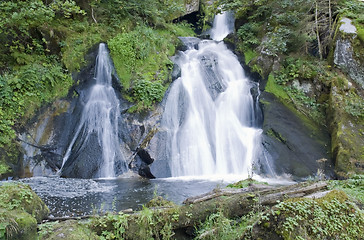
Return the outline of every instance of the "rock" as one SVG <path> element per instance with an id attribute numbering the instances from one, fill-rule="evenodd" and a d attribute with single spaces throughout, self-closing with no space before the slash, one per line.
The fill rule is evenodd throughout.
<path id="1" fill-rule="evenodd" d="M 263 131 L 263 145 L 269 154 L 272 166 L 278 175 L 286 173 L 301 178 L 305 178 L 316 174 L 319 168 L 331 177 L 332 173 L 332 165 L 331 160 L 327 161 L 322 164 L 316 161 L 323 158 L 330 159 L 330 153 L 329 144 L 330 140 L 328 132 L 324 129 L 321 129 L 307 118 L 291 108 L 282 103 L 272 94 L 263 91 L 260 99 L 264 116 Z M 270 172 L 266 169 L 262 169 L 263 172 Z"/>
<path id="2" fill-rule="evenodd" d="M 0 200 L 0 207 L 4 209 L 13 210 L 21 210 L 27 212 L 39 222 L 47 217 L 49 213 L 49 209 L 44 203 L 32 190 L 29 186 L 25 184 L 15 183 L 8 183 L 4 184 L 0 187 L 1 191 Z"/>
<path id="3" fill-rule="evenodd" d="M 47 217 L 49 213 L 49 209 L 44 203 L 31 189 L 28 185 L 16 183 L 5 183 L 0 188 L 0 214 L 1 226 L 5 227 L 5 233 L 7 236 L 11 236 L 10 239 L 28 240 L 29 239 L 37 239 L 37 224 Z M 0 238 L 2 237 L 0 233 Z"/>
<path id="4" fill-rule="evenodd" d="M 5 211 L 0 208 L 1 227 L 5 227 L 5 236 L 9 236 L 7 239 L 22 240 L 37 239 L 37 221 L 33 216 L 28 213 L 21 210 L 9 210 Z M 0 239 L 6 239 L 1 236 L 1 232 L 0 231 Z"/>
<path id="5" fill-rule="evenodd" d="M 334 61 L 335 65 L 346 73 L 356 82 L 360 85 L 363 90 L 364 88 L 364 62 L 360 62 L 355 56 L 356 55 L 354 50 L 352 46 L 351 40 L 342 38 L 339 38 L 336 42 L 336 46 L 334 54 Z"/>
<path id="6" fill-rule="evenodd" d="M 348 113 L 345 99 L 352 101 L 348 95 L 347 97 L 346 91 L 337 86 L 339 84 L 334 81 L 331 89 L 329 103 L 328 112 L 329 126 L 331 134 L 331 149 L 335 162 L 335 170 L 338 176 L 342 178 L 348 177 L 354 174 L 364 174 L 364 119 L 361 117 L 356 117 Z"/>
<path id="7" fill-rule="evenodd" d="M 88 228 L 87 224 L 85 224 L 79 221 L 71 220 L 67 220 L 69 221 L 65 221 L 55 224 L 50 231 L 48 231 L 42 235 L 40 239 L 45 240 L 59 240 L 63 239 L 68 240 L 77 240 L 82 239 L 93 240 L 100 239 Z"/>

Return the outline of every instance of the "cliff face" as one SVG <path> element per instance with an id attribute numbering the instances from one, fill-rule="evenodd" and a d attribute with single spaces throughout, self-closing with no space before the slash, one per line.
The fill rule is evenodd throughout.
<path id="1" fill-rule="evenodd" d="M 304 19 L 299 17 L 309 2 L 296 6 L 294 1 L 291 5 L 279 5 L 267 2 L 264 7 L 258 3 L 246 3 L 242 6 L 227 4 L 225 8 L 236 12 L 236 36 L 225 40 L 235 44 L 236 52 L 244 55 L 244 63 L 249 67 L 252 76 L 258 76 L 262 92 L 261 103 L 263 107 L 265 143 L 272 152 L 275 159 L 279 162 L 280 157 L 291 152 L 290 158 L 295 159 L 289 164 L 282 164 L 287 168 L 295 169 L 295 162 L 302 158 L 313 163 L 318 160 L 315 167 L 324 168 L 332 166 L 339 177 L 345 177 L 358 173 L 364 173 L 364 134 L 363 130 L 364 114 L 364 90 L 363 86 L 364 72 L 364 52 L 363 23 L 361 19 L 359 10 L 364 8 L 364 4 L 360 2 L 342 2 L 331 5 L 332 10 L 337 12 L 330 18 L 323 14 L 331 9 L 319 5 L 319 1 L 315 12 L 311 12 Z M 292 138 L 288 136 L 299 130 L 301 125 L 309 128 L 301 132 L 308 134 L 308 142 L 303 142 L 304 136 L 299 134 Z M 357 4 L 357 10 L 349 10 L 347 4 Z M 316 146 L 322 150 L 321 155 L 314 151 L 311 146 Z M 322 21 L 323 26 L 319 26 L 314 23 L 318 20 Z M 308 26 L 313 26 L 314 32 L 307 31 Z M 300 150 L 293 148 L 298 143 Z M 296 167 L 304 172 L 306 168 Z M 289 118 L 290 114 L 297 118 Z M 282 112 L 282 107 L 287 109 Z M 308 35 L 311 40 L 307 40 Z M 287 22 L 288 17 L 291 21 Z"/>

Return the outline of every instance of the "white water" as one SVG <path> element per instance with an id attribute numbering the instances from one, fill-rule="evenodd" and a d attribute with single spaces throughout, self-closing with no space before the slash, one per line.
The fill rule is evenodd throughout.
<path id="1" fill-rule="evenodd" d="M 98 159 L 100 162 L 100 167 L 96 177 L 103 178 L 115 177 L 114 164 L 117 159 L 122 157 L 120 146 L 121 143 L 118 137 L 118 121 L 120 117 L 119 101 L 112 86 L 112 79 L 111 75 L 113 69 L 109 55 L 105 44 L 100 44 L 96 64 L 95 76 L 96 84 L 93 85 L 89 93 L 88 99 L 84 107 L 78 128 L 67 150 L 63 160 L 62 169 L 70 156 L 74 145 L 80 133 L 83 140 L 82 144 L 88 144 L 89 139 L 92 134 L 96 134 L 99 146 L 102 152 L 102 159 Z M 78 150 L 82 152 L 82 147 Z"/>
<path id="2" fill-rule="evenodd" d="M 226 13 L 216 15 L 213 22 L 213 27 L 210 32 L 210 35 L 212 39 L 218 41 L 222 41 L 228 34 L 232 32 L 233 29 L 232 28 L 229 23 L 228 18 L 228 14 L 230 13 L 224 12 Z"/>
<path id="3" fill-rule="evenodd" d="M 170 160 L 171 177 L 188 176 L 235 175 L 246 177 L 252 172 L 252 165 L 260 149 L 260 137 L 262 130 L 254 127 L 254 101 L 250 93 L 251 85 L 244 72 L 236 56 L 227 48 L 223 42 L 215 42 L 222 39 L 230 32 L 226 30 L 226 15 L 217 16 L 211 34 L 216 41 L 206 40 L 199 42 L 197 49 L 193 48 L 193 44 L 189 44 L 190 48 L 182 53 L 182 57 L 177 63 L 181 68 L 181 77 L 174 82 L 168 96 L 162 121 L 162 127 L 167 133 L 167 155 Z M 193 38 L 188 39 L 184 42 L 197 41 Z"/>

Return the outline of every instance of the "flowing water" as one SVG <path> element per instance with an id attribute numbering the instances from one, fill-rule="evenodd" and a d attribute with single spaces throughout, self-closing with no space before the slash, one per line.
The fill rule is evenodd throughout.
<path id="1" fill-rule="evenodd" d="M 251 172 L 253 163 L 260 153 L 260 137 L 262 130 L 257 125 L 254 100 L 251 94 L 251 90 L 256 84 L 251 82 L 246 76 L 237 58 L 221 40 L 230 32 L 226 23 L 227 14 L 216 15 L 213 29 L 211 31 L 212 40 L 200 40 L 196 38 L 181 38 L 188 48 L 175 60 L 181 69 L 181 77 L 176 80 L 171 88 L 166 103 L 165 110 L 162 120 L 161 127 L 167 134 L 166 155 L 170 160 L 171 177 L 184 176 L 201 176 L 235 174 L 246 178 Z"/>
<path id="2" fill-rule="evenodd" d="M 89 90 L 85 91 L 80 120 L 64 156 L 61 173 L 82 155 L 84 159 L 92 158 L 92 152 L 100 151 L 100 163 L 91 179 L 76 179 L 53 177 L 37 177 L 20 180 L 30 185 L 49 207 L 53 216 L 79 216 L 102 210 L 120 210 L 130 208 L 139 208 L 153 198 L 155 193 L 180 204 L 186 198 L 210 191 L 214 188 L 246 178 L 251 172 L 254 161 L 262 150 L 260 136 L 262 131 L 257 124 L 257 105 L 251 92 L 258 85 L 247 78 L 237 58 L 221 40 L 231 32 L 232 27 L 226 27 L 227 21 L 226 14 L 216 17 L 211 34 L 214 40 L 202 40 L 195 38 L 180 38 L 189 49 L 179 55 L 176 62 L 181 67 L 181 77 L 174 82 L 169 92 L 161 122 L 161 131 L 168 135 L 163 140 L 167 146 L 158 150 L 164 153 L 169 162 L 172 178 L 148 180 L 137 177 L 121 178 L 112 178 L 120 174 L 116 169 L 115 162 L 122 162 L 124 174 L 127 170 L 124 158 L 120 150 L 121 141 L 118 136 L 118 124 L 120 116 L 119 102 L 111 83 L 112 64 L 104 44 L 99 45 L 94 81 Z M 91 168 L 87 161 L 82 166 Z"/>
<path id="3" fill-rule="evenodd" d="M 83 107 L 83 111 L 77 129 L 64 157 L 61 172 L 71 158 L 76 162 L 81 154 L 87 154 L 87 148 L 97 148 L 101 152 L 99 161 L 100 163 L 92 177 L 101 178 L 109 178 L 115 176 L 114 166 L 116 161 L 121 162 L 123 166 L 123 170 L 126 171 L 127 167 L 123 156 L 120 150 L 121 141 L 118 135 L 118 124 L 120 117 L 119 101 L 112 86 L 112 75 L 113 67 L 105 44 L 100 44 L 96 62 L 94 83 L 88 93 L 87 99 Z M 96 156 L 89 156 L 91 158 Z"/>

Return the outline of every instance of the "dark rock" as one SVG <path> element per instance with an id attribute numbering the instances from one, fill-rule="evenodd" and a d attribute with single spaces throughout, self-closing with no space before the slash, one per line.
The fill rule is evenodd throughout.
<path id="1" fill-rule="evenodd" d="M 295 177 L 300 178 L 305 178 L 317 174 L 318 169 L 322 170 L 326 175 L 332 176 L 333 172 L 332 170 L 333 166 L 330 155 L 330 138 L 328 132 L 324 129 L 319 128 L 305 117 L 299 114 L 282 103 L 270 93 L 263 92 L 260 100 L 263 106 L 264 123 L 263 124 L 263 145 L 269 154 L 274 169 L 277 174 L 291 174 Z M 324 158 L 330 160 L 321 163 L 317 161 Z"/>

